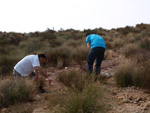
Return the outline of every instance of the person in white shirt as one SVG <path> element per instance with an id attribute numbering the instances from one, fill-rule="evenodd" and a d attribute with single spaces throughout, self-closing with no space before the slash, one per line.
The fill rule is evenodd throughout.
<path id="1" fill-rule="evenodd" d="M 28 55 L 26 56 L 17 63 L 14 67 L 13 74 L 15 78 L 18 77 L 24 77 L 28 76 L 33 72 L 35 71 L 33 70 L 38 70 L 40 74 L 47 78 L 48 76 L 43 70 L 40 65 L 41 64 L 45 62 L 46 62 L 46 58 L 45 54 L 40 54 L 36 55 Z M 39 89 L 44 90 L 40 92 L 45 92 L 44 89 L 41 88 L 41 86 L 39 86 Z M 34 75 L 38 76 L 37 74 Z"/>

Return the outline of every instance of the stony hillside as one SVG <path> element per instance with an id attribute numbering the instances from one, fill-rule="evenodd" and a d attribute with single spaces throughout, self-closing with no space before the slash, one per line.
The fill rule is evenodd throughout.
<path id="1" fill-rule="evenodd" d="M 106 112 L 107 113 L 149 113 L 150 111 L 150 95 L 148 91 L 133 87 L 122 88 L 118 88 L 116 85 L 114 78 L 114 73 L 115 69 L 121 61 L 125 59 L 119 52 L 109 51 L 108 55 L 109 59 L 110 60 L 104 60 L 102 64 L 102 70 L 101 74 L 106 77 L 105 81 L 101 81 L 97 82 L 97 85 L 103 85 L 105 89 L 105 92 L 103 96 L 103 99 L 106 104 L 105 106 Z M 26 107 L 29 106 L 34 106 L 33 113 L 51 113 L 53 112 L 53 108 L 49 108 L 48 105 L 49 105 L 48 101 L 48 97 L 54 95 L 57 91 L 65 93 L 64 89 L 67 88 L 64 84 L 57 79 L 58 74 L 64 71 L 75 70 L 80 71 L 84 71 L 82 67 L 79 65 L 73 65 L 75 66 L 66 67 L 63 69 L 59 69 L 52 67 L 47 68 L 46 70 L 49 75 L 51 75 L 50 77 L 52 81 L 53 82 L 49 85 L 48 83 L 45 88 L 46 89 L 46 93 L 39 93 L 35 96 L 35 100 L 33 102 L 29 102 L 22 105 L 20 105 Z M 11 107 L 7 108 L 3 108 L 1 111 L 1 113 L 11 113 L 12 110 L 13 112 L 14 107 Z M 86 67 L 86 62 L 85 65 Z"/>

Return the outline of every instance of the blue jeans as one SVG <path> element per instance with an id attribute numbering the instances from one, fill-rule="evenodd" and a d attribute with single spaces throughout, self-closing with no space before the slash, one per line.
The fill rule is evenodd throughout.
<path id="1" fill-rule="evenodd" d="M 95 59 L 96 61 L 95 69 L 95 73 L 96 75 L 100 74 L 101 66 L 102 60 L 103 62 L 104 56 L 105 48 L 101 47 L 94 47 L 96 48 L 92 48 L 89 53 L 88 55 L 87 62 L 87 72 L 89 76 L 93 71 L 93 65 Z"/>

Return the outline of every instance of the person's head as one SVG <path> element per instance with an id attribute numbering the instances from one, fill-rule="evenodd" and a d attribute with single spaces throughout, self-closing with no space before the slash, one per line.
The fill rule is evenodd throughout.
<path id="1" fill-rule="evenodd" d="M 40 64 L 41 63 L 45 63 L 46 61 L 46 55 L 44 54 L 38 54 Z"/>

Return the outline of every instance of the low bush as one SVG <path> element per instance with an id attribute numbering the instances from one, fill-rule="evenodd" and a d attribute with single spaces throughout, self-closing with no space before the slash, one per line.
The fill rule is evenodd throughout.
<path id="1" fill-rule="evenodd" d="M 71 56 L 72 60 L 76 62 L 81 65 L 83 61 L 86 61 L 87 60 L 88 50 L 85 45 L 81 45 L 75 48 L 71 51 Z"/>
<path id="2" fill-rule="evenodd" d="M 149 59 L 147 60 L 146 61 L 141 63 L 142 64 L 138 64 L 140 65 L 140 69 L 141 77 L 140 77 L 142 82 L 142 86 L 141 84 L 142 88 L 149 89 L 150 91 L 150 83 L 149 85 L 150 81 L 150 60 Z M 150 56 L 149 55 L 149 57 L 150 57 Z"/>
<path id="3" fill-rule="evenodd" d="M 72 87 L 73 86 L 80 91 L 82 91 L 83 88 L 85 83 L 85 78 L 84 74 L 81 73 L 75 70 L 70 70 L 69 72 L 65 72 L 65 71 L 59 74 L 58 79 L 62 82 L 68 87 Z"/>
<path id="4" fill-rule="evenodd" d="M 15 65 L 17 62 L 19 60 L 14 57 L 10 57 L 9 55 L 5 56 L 6 55 L 0 57 L 0 74 L 3 75 L 11 74 L 9 73 L 13 71 L 14 64 Z"/>
<path id="5" fill-rule="evenodd" d="M 121 63 L 117 68 L 115 73 L 115 77 L 116 83 L 118 87 L 123 87 L 132 86 L 133 84 L 132 73 L 133 65 L 131 61 L 125 61 Z"/>
<path id="6" fill-rule="evenodd" d="M 44 45 L 43 42 L 40 41 L 40 38 L 32 37 L 34 38 L 29 38 L 26 40 L 21 42 L 19 46 L 20 49 L 25 50 L 23 51 L 27 54 L 36 53 L 37 51 L 42 49 Z"/>
<path id="7" fill-rule="evenodd" d="M 118 87 L 125 87 L 132 86 L 148 89 L 150 89 L 150 83 L 149 85 L 150 79 L 150 74 L 149 76 L 150 70 L 150 60 L 137 62 L 136 60 L 134 61 L 129 60 L 124 62 L 118 66 L 115 73 L 115 77 L 116 83 Z"/>
<path id="8" fill-rule="evenodd" d="M 99 84 L 91 82 L 86 81 L 86 85 L 84 85 L 84 88 L 80 91 L 75 87 L 74 86 L 70 86 L 69 90 L 65 93 L 67 94 L 62 94 L 58 93 L 57 95 L 50 96 L 49 103 L 50 101 L 50 107 L 51 107 L 55 108 L 52 110 L 56 113 L 98 113 L 103 113 L 104 111 L 103 106 L 104 108 L 104 103 L 102 101 L 102 96 L 103 90 L 100 86 Z M 76 82 L 78 82 L 77 80 Z M 53 102 L 53 106 L 52 104 Z"/>
<path id="9" fill-rule="evenodd" d="M 30 104 L 18 103 L 20 104 L 16 104 L 9 107 L 9 111 L 11 111 L 11 113 L 33 113 L 33 111 L 35 107 L 35 105 Z"/>
<path id="10" fill-rule="evenodd" d="M 141 48 L 148 50 L 150 50 L 150 38 L 149 37 L 145 37 L 140 43 Z"/>
<path id="11" fill-rule="evenodd" d="M 116 37 L 113 41 L 112 43 L 111 41 L 112 47 L 114 50 L 121 48 L 122 46 L 123 48 L 124 43 L 125 43 L 123 39 L 117 38 Z"/>
<path id="12" fill-rule="evenodd" d="M 125 57 L 130 58 L 134 56 L 138 53 L 142 51 L 139 46 L 139 44 L 135 43 L 137 44 L 128 44 L 124 46 L 123 53 L 125 56 Z"/>
<path id="13" fill-rule="evenodd" d="M 32 101 L 35 95 L 36 91 L 34 85 L 30 82 L 32 81 L 21 79 L 22 78 L 18 78 L 14 79 L 11 79 L 3 80 L 0 85 L 0 102 L 2 107 L 5 107 L 10 105 L 13 104 L 21 102 Z"/>
<path id="14" fill-rule="evenodd" d="M 68 66 L 70 63 L 70 54 L 71 50 L 69 48 L 65 47 L 62 46 L 62 47 L 55 48 L 51 50 L 51 51 L 46 54 L 48 63 L 53 66 L 55 66 L 61 68 L 65 66 Z"/>

